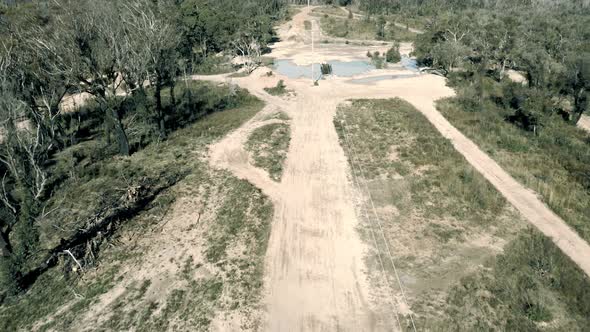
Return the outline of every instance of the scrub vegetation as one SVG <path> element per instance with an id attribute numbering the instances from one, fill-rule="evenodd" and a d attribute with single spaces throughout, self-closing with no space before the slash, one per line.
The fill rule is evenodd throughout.
<path id="1" fill-rule="evenodd" d="M 290 139 L 290 129 L 288 124 L 284 123 L 273 123 L 262 126 L 253 131 L 246 142 L 246 150 L 250 152 L 254 161 L 254 165 L 267 171 L 271 179 L 275 181 L 280 181 L 282 174 L 284 162 L 288 151 Z"/>
<path id="2" fill-rule="evenodd" d="M 256 325 L 255 311 L 262 277 L 262 258 L 265 251 L 273 205 L 256 188 L 221 171 L 210 170 L 206 160 L 207 146 L 254 116 L 264 104 L 235 85 L 222 86 L 192 81 L 188 75 L 221 73 L 240 69 L 248 73 L 265 62 L 266 45 L 275 38 L 272 26 L 289 15 L 284 4 L 271 0 L 241 2 L 227 1 L 64 1 L 11 1 L 0 4 L 0 302 L 0 330 L 28 329 L 78 330 L 84 325 L 104 329 L 124 330 L 133 327 L 145 330 L 179 329 L 204 330 L 220 314 L 239 315 L 244 325 Z M 178 217 L 182 206 L 194 206 L 191 217 Z M 171 243 L 182 246 L 175 252 L 153 257 L 154 252 L 166 253 Z M 101 306 L 110 313 L 89 318 L 88 312 L 101 312 Z M 229 62 L 237 55 L 243 60 L 238 67 Z M 167 225 L 178 226 L 160 234 Z M 154 297 L 154 289 L 162 290 Z"/>
<path id="3" fill-rule="evenodd" d="M 362 231 L 377 250 L 386 252 L 385 242 L 373 242 L 371 232 L 380 232 L 375 222 L 380 219 L 388 243 L 394 255 L 420 329 L 441 330 L 583 330 L 588 323 L 590 280 L 547 238 L 529 227 L 486 180 L 472 168 L 418 111 L 402 100 L 354 100 L 350 106 L 341 106 L 334 122 L 350 164 L 353 178 L 366 198 L 359 208 L 362 215 L 368 215 Z M 373 274 L 379 275 L 378 257 L 373 255 Z M 386 266 L 387 273 L 393 273 L 391 266 Z M 372 204 L 377 215 L 372 215 Z"/>
<path id="4" fill-rule="evenodd" d="M 270 179 L 280 183 L 291 138 L 290 115 L 298 115 L 295 105 L 307 105 L 281 80 L 274 86 L 259 83 L 271 81 L 272 71 L 256 82 L 257 68 L 273 64 L 269 54 L 279 32 L 289 42 L 278 43 L 273 56 L 301 56 L 315 17 L 327 38 L 319 41 L 323 56 L 348 56 L 345 47 L 374 44 L 367 56 L 377 69 L 401 61 L 400 42 L 413 42 L 413 55 L 423 71 L 443 76 L 457 95 L 437 102 L 439 112 L 521 183 L 532 190 L 585 240 L 590 241 L 590 135 L 578 127 L 590 106 L 590 4 L 583 0 L 489 1 L 435 0 L 323 0 L 305 20 L 285 24 L 306 0 L 25 0 L 0 0 L 0 330 L 78 330 L 205 331 L 218 328 L 218 322 L 236 325 L 221 328 L 252 330 L 261 329 L 261 300 L 265 257 L 273 214 L 272 201 L 257 187 L 209 165 L 209 146 L 247 122 L 265 107 L 263 102 L 236 85 L 195 81 L 192 75 L 229 74 L 270 103 L 245 142 L 249 162 L 268 173 Z M 356 201 L 361 235 L 371 247 L 365 260 L 376 299 L 390 293 L 386 281 L 394 279 L 394 266 L 378 264 L 380 255 L 391 247 L 419 330 L 585 331 L 590 325 L 590 279 L 548 239 L 532 228 L 414 107 L 400 99 L 366 100 L 340 104 L 334 122 L 360 200 Z M 334 78 L 312 92 L 325 93 L 330 84 L 346 84 Z M 310 92 L 285 78 L 290 88 L 303 95 Z M 322 76 L 332 74 L 327 62 L 321 65 Z M 400 309 L 404 325 L 410 326 L 408 312 Z M 376 231 L 383 232 L 382 241 L 373 237 Z M 343 166 L 340 157 L 330 166 Z M 345 183 L 344 171 L 337 182 Z"/>

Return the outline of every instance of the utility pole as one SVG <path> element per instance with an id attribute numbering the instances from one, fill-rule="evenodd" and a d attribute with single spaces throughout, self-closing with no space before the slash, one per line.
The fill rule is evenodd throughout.
<path id="1" fill-rule="evenodd" d="M 313 30 L 314 25 L 314 21 L 312 19 L 311 21 L 311 44 L 312 48 L 311 53 L 311 57 L 312 61 L 311 66 L 311 74 L 312 84 L 314 84 L 315 83 L 314 78 L 314 57 L 315 59 L 314 52 L 314 28 Z"/>

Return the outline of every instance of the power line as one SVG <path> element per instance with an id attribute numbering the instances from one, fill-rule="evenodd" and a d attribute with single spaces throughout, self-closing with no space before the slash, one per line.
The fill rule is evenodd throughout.
<path id="1" fill-rule="evenodd" d="M 377 243 L 377 239 L 372 225 L 369 228 L 374 245 L 377 252 L 377 257 L 382 271 L 383 277 L 387 283 L 387 287 L 389 290 L 390 296 L 392 301 L 394 301 L 395 297 L 393 293 L 393 288 L 390 282 L 386 272 L 379 248 Z M 353 181 L 357 188 L 359 192 L 362 192 L 358 178 L 355 173 L 354 166 L 354 162 L 351 161 L 352 169 L 352 175 Z M 393 310 L 394 315 L 392 315 L 397 323 L 401 332 L 402 328 L 398 312 Z M 361 203 L 361 210 L 364 211 L 365 218 L 372 224 L 368 213 L 366 208 Z M 344 130 L 345 144 L 351 149 L 349 140 Z M 343 126 L 344 128 L 344 121 Z M 391 304 L 394 305 L 394 303 Z"/>
<path id="2" fill-rule="evenodd" d="M 311 49 L 312 47 L 311 54 L 311 77 L 312 83 L 313 85 L 315 81 L 314 80 L 314 28 L 313 30 L 314 25 L 314 21 L 312 18 L 311 23 L 311 31 L 310 29 L 311 37 Z"/>
<path id="3" fill-rule="evenodd" d="M 374 202 L 367 184 L 365 179 L 365 186 L 367 195 L 371 204 L 374 215 L 381 234 L 382 239 L 385 244 L 390 261 L 398 284 L 402 295 L 402 299 L 409 308 L 406 295 L 398 272 L 394 262 L 388 242 L 385 236 L 381 221 L 377 213 Z M 364 172 L 355 151 L 354 145 L 351 139 L 349 145 L 354 159 L 357 160 L 358 167 L 360 171 L 361 178 L 365 178 Z M 346 127 L 346 116 L 347 115 L 343 114 L 342 126 L 344 135 L 347 140 Z M 412 326 L 414 331 L 417 331 L 415 324 L 411 311 L 409 314 Z M 373 162 L 372 156 L 369 153 L 369 159 Z"/>

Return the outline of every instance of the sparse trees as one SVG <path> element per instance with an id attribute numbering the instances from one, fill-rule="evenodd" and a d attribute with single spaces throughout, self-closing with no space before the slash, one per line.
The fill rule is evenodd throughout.
<path id="1" fill-rule="evenodd" d="M 111 136 L 116 139 L 119 155 L 129 155 L 131 150 L 128 133 L 137 148 L 154 141 L 151 136 L 156 126 L 160 140 L 167 134 L 165 115 L 191 121 L 234 100 L 235 93 L 211 106 L 202 106 L 202 99 L 219 97 L 196 97 L 188 102 L 189 114 L 175 114 L 174 90 L 180 62 L 188 72 L 201 64 L 205 57 L 222 52 L 229 54 L 241 53 L 250 59 L 248 66 L 255 68 L 267 44 L 273 36 L 272 23 L 283 14 L 284 2 L 280 0 L 253 0 L 244 2 L 197 0 L 168 1 L 135 0 L 115 1 L 103 0 L 57 0 L 48 2 L 30 2 L 24 7 L 0 8 L 0 302 L 6 294 L 5 289 L 15 292 L 26 287 L 40 273 L 52 263 L 42 257 L 47 251 L 64 252 L 63 246 L 75 245 L 82 231 L 87 237 L 94 233 L 79 230 L 92 224 L 85 216 L 71 229 L 64 230 L 47 214 L 56 212 L 63 217 L 68 211 L 60 211 L 61 203 L 56 202 L 56 193 L 68 192 L 69 187 L 88 180 L 77 173 L 88 171 L 91 178 L 104 171 L 114 153 L 110 147 Z M 81 92 L 91 94 L 92 100 L 82 110 L 64 114 L 59 107 L 65 96 Z M 114 206 L 119 202 L 115 199 L 99 202 L 87 212 L 99 214 L 112 208 L 119 213 L 128 213 L 129 206 Z M 145 103 L 145 109 L 153 112 L 155 126 L 141 126 L 140 99 Z M 65 140 L 78 134 L 91 144 L 77 147 L 67 146 L 76 140 Z M 59 246 L 47 239 L 47 234 L 63 236 Z M 106 147 L 95 138 L 104 125 Z M 56 226 L 56 234 L 46 230 L 45 225 Z M 166 88 L 170 88 L 170 104 L 166 103 Z M 112 225 L 107 217 L 105 224 Z M 120 189 L 107 188 L 115 192 Z"/>
<path id="2" fill-rule="evenodd" d="M 126 83 L 133 89 L 145 95 L 144 86 L 145 79 L 149 80 L 150 84 L 154 89 L 155 109 L 155 118 L 161 139 L 166 136 L 164 112 L 161 93 L 164 86 L 171 86 L 171 95 L 173 99 L 175 81 L 178 71 L 177 56 L 177 48 L 180 41 L 174 30 L 173 25 L 166 20 L 166 14 L 158 5 L 142 0 L 132 1 L 132 2 L 125 6 L 126 10 L 123 15 L 123 21 L 132 29 L 127 29 L 127 39 L 130 44 L 129 50 L 133 56 L 130 62 L 123 70 Z"/>
<path id="3" fill-rule="evenodd" d="M 26 20 L 18 25 L 11 26 L 12 41 L 8 41 L 5 45 L 11 44 L 12 51 L 5 53 L 12 58 L 13 65 L 5 70 L 10 70 L 10 76 L 22 83 L 14 91 L 20 99 L 27 103 L 29 110 L 27 117 L 35 125 L 40 125 L 40 135 L 51 141 L 50 149 L 58 147 L 62 148 L 64 144 L 61 140 L 61 129 L 57 120 L 60 113 L 59 106 L 70 88 L 76 84 L 74 71 L 76 67 L 76 55 L 72 50 L 72 46 L 67 38 L 63 38 L 63 25 L 58 16 L 55 23 L 50 27 L 43 25 L 34 25 L 30 20 Z"/>
<path id="4" fill-rule="evenodd" d="M 7 68 L 11 65 L 5 55 L 0 61 L 0 117 L 0 135 L 2 139 L 0 146 L 0 161 L 3 165 L 4 172 L 2 176 L 0 199 L 5 208 L 9 210 L 11 215 L 0 223 L 0 248 L 4 257 L 1 262 L 1 267 L 8 276 L 6 282 L 11 283 L 9 287 L 12 292 L 18 290 L 18 280 L 25 271 L 28 259 L 36 249 L 38 237 L 35 227 L 35 220 L 42 200 L 44 196 L 48 178 L 45 168 L 45 163 L 47 159 L 49 142 L 43 134 L 41 128 L 41 123 L 31 123 L 27 121 L 27 114 L 32 112 L 26 102 L 17 97 L 16 88 L 7 76 Z"/>
<path id="5" fill-rule="evenodd" d="M 131 55 L 130 44 L 126 42 L 128 37 L 125 32 L 125 28 L 121 15 L 121 9 L 118 4 L 107 1 L 88 1 L 83 4 L 84 12 L 71 12 L 68 21 L 71 25 L 69 30 L 75 46 L 81 56 L 77 73 L 77 79 L 80 83 L 81 90 L 89 93 L 95 97 L 105 117 L 105 134 L 108 145 L 110 141 L 111 131 L 114 131 L 120 154 L 126 156 L 130 154 L 130 146 L 120 112 L 121 103 L 125 96 L 117 97 L 117 93 L 124 82 L 121 76 L 124 72 Z"/>
<path id="6" fill-rule="evenodd" d="M 235 50 L 236 54 L 240 56 L 247 72 L 250 73 L 260 65 L 262 53 L 267 41 L 270 40 L 271 32 L 267 30 L 268 26 L 263 18 L 258 21 L 253 21 L 245 22 L 243 27 L 232 36 L 231 44 Z"/>

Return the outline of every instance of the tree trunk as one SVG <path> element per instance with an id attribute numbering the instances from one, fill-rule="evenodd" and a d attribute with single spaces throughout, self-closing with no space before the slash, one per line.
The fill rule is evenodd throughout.
<path id="1" fill-rule="evenodd" d="M 176 105 L 175 88 L 175 82 L 173 81 L 170 87 L 170 89 L 171 103 L 173 111 L 176 109 Z"/>
<path id="2" fill-rule="evenodd" d="M 117 110 L 111 104 L 110 106 L 108 101 L 106 91 L 100 90 L 97 95 L 102 110 L 105 115 L 105 134 L 108 146 L 111 142 L 110 138 L 111 129 L 113 129 L 119 146 L 119 152 L 121 155 L 128 156 L 130 155 L 130 149 L 128 139 L 122 122 Z"/>
<path id="3" fill-rule="evenodd" d="M 128 139 L 125 132 L 124 127 L 120 118 L 117 111 L 111 108 L 111 115 L 113 118 L 113 122 L 117 140 L 119 147 L 119 151 L 121 155 L 128 156 L 130 155 L 130 151 Z"/>
<path id="4" fill-rule="evenodd" d="M 500 72 L 500 78 L 501 80 L 504 76 L 505 71 L 506 67 L 507 61 L 508 60 L 504 59 L 503 58 L 502 65 Z"/>
<path id="5" fill-rule="evenodd" d="M 111 130 L 112 124 L 110 120 L 106 119 L 105 118 L 104 126 L 105 144 L 108 146 L 110 146 L 111 142 Z"/>
<path id="6" fill-rule="evenodd" d="M 50 137 L 57 146 L 60 149 L 64 148 L 65 144 L 62 139 L 63 133 L 63 129 L 59 121 L 56 121 L 56 117 L 59 112 L 59 103 L 61 100 L 59 102 L 52 105 L 49 116 L 50 116 L 49 123 Z"/>
<path id="7" fill-rule="evenodd" d="M 582 89 L 574 95 L 574 107 L 571 118 L 570 116 L 570 121 L 575 125 L 578 123 L 586 109 L 588 101 L 587 99 L 587 95 L 584 89 Z"/>
<path id="8" fill-rule="evenodd" d="M 166 137 L 166 132 L 164 120 L 162 103 L 161 96 L 161 90 L 162 88 L 161 83 L 159 78 L 157 78 L 156 81 L 155 88 L 156 112 L 156 116 L 159 130 L 160 134 L 160 138 L 162 138 Z"/>
<path id="9" fill-rule="evenodd" d="M 0 230 L 0 257 L 7 257 L 11 254 L 12 250 L 9 240 L 8 236 L 8 232 L 4 232 Z"/>

